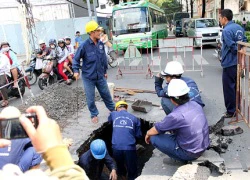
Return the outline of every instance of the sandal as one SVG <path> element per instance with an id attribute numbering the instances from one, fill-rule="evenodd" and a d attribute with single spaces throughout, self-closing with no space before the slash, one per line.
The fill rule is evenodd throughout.
<path id="1" fill-rule="evenodd" d="M 1 107 L 5 107 L 8 106 L 8 101 L 4 100 L 1 105 Z"/>

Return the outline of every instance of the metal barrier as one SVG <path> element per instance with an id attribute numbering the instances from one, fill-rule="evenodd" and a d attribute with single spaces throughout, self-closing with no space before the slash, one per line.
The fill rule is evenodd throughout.
<path id="1" fill-rule="evenodd" d="M 230 124 L 239 123 L 237 122 L 245 121 L 248 126 L 250 127 L 250 99 L 250 91 L 249 87 L 250 79 L 250 43 L 238 42 L 236 43 L 238 43 L 237 66 L 237 74 L 236 95 L 236 113 L 235 111 L 236 118 L 235 120 L 231 119 L 232 120 L 228 123 Z"/>
<path id="2" fill-rule="evenodd" d="M 120 44 L 122 43 L 116 44 L 116 48 L 117 47 L 124 49 L 123 53 L 119 53 L 118 49 L 117 52 L 117 59 L 118 63 L 117 74 L 116 76 L 118 80 L 118 78 L 123 76 L 123 74 L 145 74 L 147 78 L 152 76 L 152 74 L 149 63 L 149 59 L 148 55 L 149 47 L 146 47 L 147 54 L 146 59 L 146 67 L 144 66 L 145 62 L 144 63 L 145 55 L 143 55 L 143 51 L 142 44 L 136 44 L 136 45 L 131 42 L 128 44 Z"/>
<path id="3" fill-rule="evenodd" d="M 200 40 L 198 41 L 202 42 L 202 37 L 186 37 L 182 38 L 173 38 L 159 39 L 158 42 L 158 47 L 153 47 L 151 50 L 151 61 L 150 65 L 152 68 L 152 72 L 157 72 L 161 71 L 161 68 L 163 64 L 165 68 L 166 63 L 173 60 L 180 62 L 183 66 L 186 72 L 187 71 L 197 71 L 201 73 L 201 76 L 203 76 L 203 62 L 207 63 L 204 59 L 202 55 L 202 45 L 198 46 L 194 46 L 194 41 Z M 200 54 L 195 54 L 194 48 L 196 48 L 197 47 L 201 48 L 200 49 Z M 188 52 L 192 53 L 187 57 Z M 163 61 L 165 57 L 165 64 Z M 186 60 L 189 58 L 190 56 L 190 60 Z M 158 69 L 154 68 L 158 66 Z M 154 55 L 157 54 L 156 56 Z"/>
<path id="4" fill-rule="evenodd" d="M 119 54 L 118 50 L 117 51 L 117 58 L 118 64 L 117 75 L 117 79 L 124 74 L 146 74 L 146 78 L 152 77 L 153 72 L 160 72 L 162 67 L 166 65 L 170 61 L 175 60 L 180 62 L 184 67 L 185 71 L 196 71 L 201 73 L 201 76 L 203 76 L 203 64 L 208 64 L 202 55 L 202 45 L 194 46 L 195 41 L 201 44 L 202 40 L 202 37 L 187 37 L 183 38 L 177 38 L 155 39 L 145 39 L 144 41 L 132 42 L 125 44 L 115 42 L 115 49 L 124 49 L 124 52 Z M 195 53 L 194 48 L 200 47 L 200 53 Z M 153 41 L 155 46 L 155 42 L 158 42 L 156 47 L 153 47 Z M 146 60 L 146 66 L 144 65 Z"/>

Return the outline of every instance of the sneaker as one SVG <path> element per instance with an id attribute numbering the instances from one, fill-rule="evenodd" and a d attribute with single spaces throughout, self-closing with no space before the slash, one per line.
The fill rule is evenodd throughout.
<path id="1" fill-rule="evenodd" d="M 173 159 L 173 158 L 168 157 L 163 159 L 163 163 L 166 164 L 174 166 L 180 166 L 184 165 L 188 163 L 187 161 L 181 161 Z"/>
<path id="2" fill-rule="evenodd" d="M 222 117 L 227 118 L 231 118 L 236 116 L 236 113 L 230 114 L 232 113 L 225 112 Z"/>
<path id="3" fill-rule="evenodd" d="M 95 116 L 91 119 L 94 124 L 98 123 L 98 118 L 99 117 Z"/>

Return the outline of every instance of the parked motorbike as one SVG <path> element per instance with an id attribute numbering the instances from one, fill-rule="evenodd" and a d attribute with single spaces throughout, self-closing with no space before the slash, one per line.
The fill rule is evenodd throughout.
<path id="1" fill-rule="evenodd" d="M 41 90 L 45 89 L 44 88 L 57 82 L 58 78 L 57 74 L 56 74 L 54 69 L 53 66 L 53 61 L 54 59 L 49 56 L 48 56 L 46 57 L 45 57 L 43 61 L 42 74 L 39 76 L 38 81 L 38 85 Z"/>
<path id="2" fill-rule="evenodd" d="M 11 77 L 7 76 L 8 83 L 10 83 L 7 87 L 6 85 L 8 96 L 9 98 L 14 97 L 15 97 L 19 98 L 20 96 L 18 88 L 13 88 L 14 84 L 14 82 L 13 84 L 14 81 L 13 77 Z M 25 89 L 26 83 L 24 79 L 20 79 L 18 82 L 18 85 L 22 96 L 24 95 L 25 91 Z M 18 79 L 24 76 L 20 70 L 18 70 Z M 2 100 L 2 96 L 0 96 L 0 100 Z"/>
<path id="3" fill-rule="evenodd" d="M 31 57 L 31 60 L 29 66 L 25 71 L 25 72 L 27 75 L 28 80 L 30 84 L 30 85 L 34 85 L 37 81 L 38 77 L 42 74 L 42 69 L 35 69 L 36 63 L 36 56 L 34 53 Z"/>

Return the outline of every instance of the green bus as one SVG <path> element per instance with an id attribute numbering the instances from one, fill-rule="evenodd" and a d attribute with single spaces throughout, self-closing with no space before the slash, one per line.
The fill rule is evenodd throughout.
<path id="1" fill-rule="evenodd" d="M 112 16 L 112 32 L 113 48 L 116 50 L 122 50 L 127 49 L 129 43 L 133 43 L 136 47 L 141 48 L 150 48 L 152 44 L 152 46 L 158 46 L 158 39 L 166 38 L 168 35 L 167 26 L 167 22 L 164 10 L 160 9 L 157 5 L 151 3 L 147 0 L 142 0 L 144 1 L 139 1 L 123 3 L 118 4 L 113 7 Z"/>

